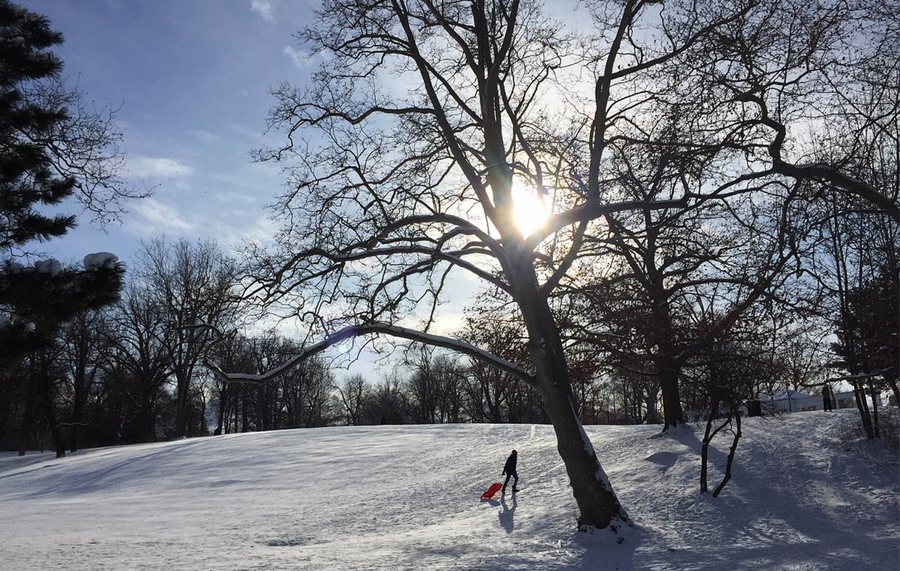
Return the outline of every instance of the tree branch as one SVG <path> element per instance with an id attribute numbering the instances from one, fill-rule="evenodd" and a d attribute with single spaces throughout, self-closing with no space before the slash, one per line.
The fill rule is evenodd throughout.
<path id="1" fill-rule="evenodd" d="M 228 373 L 207 359 L 204 364 L 223 381 L 240 383 L 263 384 L 296 366 L 303 361 L 343 341 L 360 336 L 383 334 L 452 350 L 476 359 L 521 379 L 530 386 L 537 388 L 535 376 L 515 364 L 474 346 L 462 340 L 436 335 L 386 323 L 368 323 L 357 326 L 350 326 L 336 332 L 317 343 L 305 348 L 297 355 L 281 365 L 261 374 L 237 373 Z M 191 328 L 209 328 L 221 334 L 219 330 L 212 326 L 204 324 L 194 324 Z"/>
<path id="2" fill-rule="evenodd" d="M 524 242 L 525 249 L 532 251 L 544 240 L 554 233 L 571 224 L 593 220 L 609 214 L 631 210 L 661 210 L 671 208 L 683 208 L 687 206 L 687 197 L 678 199 L 654 201 L 628 201 L 609 204 L 598 204 L 594 202 L 586 203 L 550 217 L 539 230 L 530 235 Z"/>

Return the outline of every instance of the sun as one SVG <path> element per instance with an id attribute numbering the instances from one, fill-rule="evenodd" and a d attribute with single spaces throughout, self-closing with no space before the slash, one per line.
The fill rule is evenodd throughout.
<path id="1" fill-rule="evenodd" d="M 514 216 L 515 224 L 524 237 L 529 236 L 540 228 L 550 215 L 547 203 L 539 194 L 537 190 L 519 182 L 515 181 L 512 192 L 513 196 Z"/>

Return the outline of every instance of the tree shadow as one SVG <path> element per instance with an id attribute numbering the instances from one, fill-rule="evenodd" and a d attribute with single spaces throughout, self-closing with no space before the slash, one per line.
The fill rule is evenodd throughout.
<path id="1" fill-rule="evenodd" d="M 657 452 L 644 459 L 661 467 L 659 471 L 664 472 L 673 466 L 676 462 L 679 456 L 678 454 L 671 452 Z"/>
<path id="2" fill-rule="evenodd" d="M 109 466 L 101 462 L 89 462 L 82 465 L 71 467 L 68 478 L 51 480 L 52 485 L 45 487 L 39 487 L 23 497 L 28 498 L 42 497 L 51 494 L 70 496 L 83 495 L 116 487 L 132 481 L 138 475 L 146 475 L 148 466 L 159 470 L 158 459 L 162 456 L 167 456 L 203 444 L 204 439 L 190 439 L 176 443 L 162 443 L 158 448 L 134 450 L 125 450 L 133 455 Z M 67 459 L 57 459 L 55 463 L 46 467 L 62 464 Z M 89 459 L 88 455 L 81 458 Z"/>
<path id="3" fill-rule="evenodd" d="M 628 570 L 636 568 L 634 563 L 635 555 L 643 540 L 645 534 L 641 527 L 636 524 L 632 523 L 620 526 L 614 530 L 610 528 L 602 529 L 595 529 L 578 534 L 575 541 L 584 547 L 581 559 L 574 568 L 586 570 L 608 569 L 613 570 Z"/>
<path id="4" fill-rule="evenodd" d="M 695 471 L 697 489 L 689 495 L 684 495 L 678 505 L 692 507 L 694 514 L 681 513 L 669 520 L 687 528 L 693 524 L 724 542 L 716 548 L 698 545 L 687 533 L 665 533 L 650 543 L 671 544 L 671 549 L 653 549 L 639 554 L 639 565 L 649 568 L 660 566 L 739 569 L 778 568 L 795 563 L 833 568 L 876 568 L 884 553 L 891 553 L 896 537 L 897 505 L 881 505 L 871 494 L 873 489 L 897 487 L 883 474 L 875 474 L 859 461 L 830 447 L 804 448 L 791 445 L 788 431 L 775 446 L 760 447 L 759 443 L 741 441 L 732 472 L 733 477 L 719 498 L 699 493 L 699 456 L 702 443 L 694 431 L 681 429 L 666 436 L 685 448 L 675 452 L 657 452 L 645 460 L 661 466 L 661 472 L 669 470 L 673 456 L 691 461 L 685 468 Z M 716 485 L 728 454 L 715 446 L 730 446 L 730 437 L 710 444 L 709 454 L 711 487 Z M 829 454 L 826 471 L 818 455 Z M 660 530 L 647 530 L 652 535 L 660 535 Z"/>

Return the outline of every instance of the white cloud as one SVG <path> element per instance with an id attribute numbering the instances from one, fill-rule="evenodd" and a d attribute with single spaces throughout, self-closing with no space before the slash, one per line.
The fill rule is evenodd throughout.
<path id="1" fill-rule="evenodd" d="M 279 229 L 278 223 L 272 221 L 266 213 L 256 217 L 252 222 L 243 223 L 239 226 L 232 224 L 222 223 L 215 220 L 207 226 L 214 231 L 219 243 L 232 247 L 238 248 L 249 242 L 263 244 L 271 241 Z M 229 220 L 235 220 L 239 218 L 239 214 L 235 213 L 224 217 Z"/>
<path id="2" fill-rule="evenodd" d="M 432 332 L 436 334 L 452 336 L 462 330 L 465 324 L 465 317 L 463 313 L 459 312 L 450 312 L 442 315 L 438 315 L 432 328 Z"/>
<path id="3" fill-rule="evenodd" d="M 271 0 L 251 0 L 251 11 L 257 13 L 265 21 L 271 23 L 275 22 L 275 6 Z"/>
<path id="4" fill-rule="evenodd" d="M 196 225 L 184 219 L 179 211 L 151 197 L 135 202 L 134 210 L 145 220 L 138 225 L 143 232 L 151 234 L 168 231 L 177 232 L 186 232 L 194 229 Z"/>
<path id="5" fill-rule="evenodd" d="M 178 178 L 192 175 L 195 170 L 191 167 L 180 163 L 174 159 L 153 157 L 137 156 L 128 159 L 128 171 L 131 176 L 137 177 L 160 178 Z"/>
<path id="6" fill-rule="evenodd" d="M 312 56 L 291 46 L 284 47 L 283 53 L 289 57 L 296 68 L 304 69 L 306 68 L 311 64 L 313 60 Z"/>

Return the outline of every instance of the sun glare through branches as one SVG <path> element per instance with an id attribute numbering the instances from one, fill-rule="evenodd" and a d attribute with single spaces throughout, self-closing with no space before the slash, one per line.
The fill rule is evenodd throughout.
<path id="1" fill-rule="evenodd" d="M 515 179 L 513 185 L 513 194 L 515 223 L 524 238 L 529 236 L 541 227 L 550 214 L 547 202 L 536 189 L 527 185 L 523 180 Z"/>

